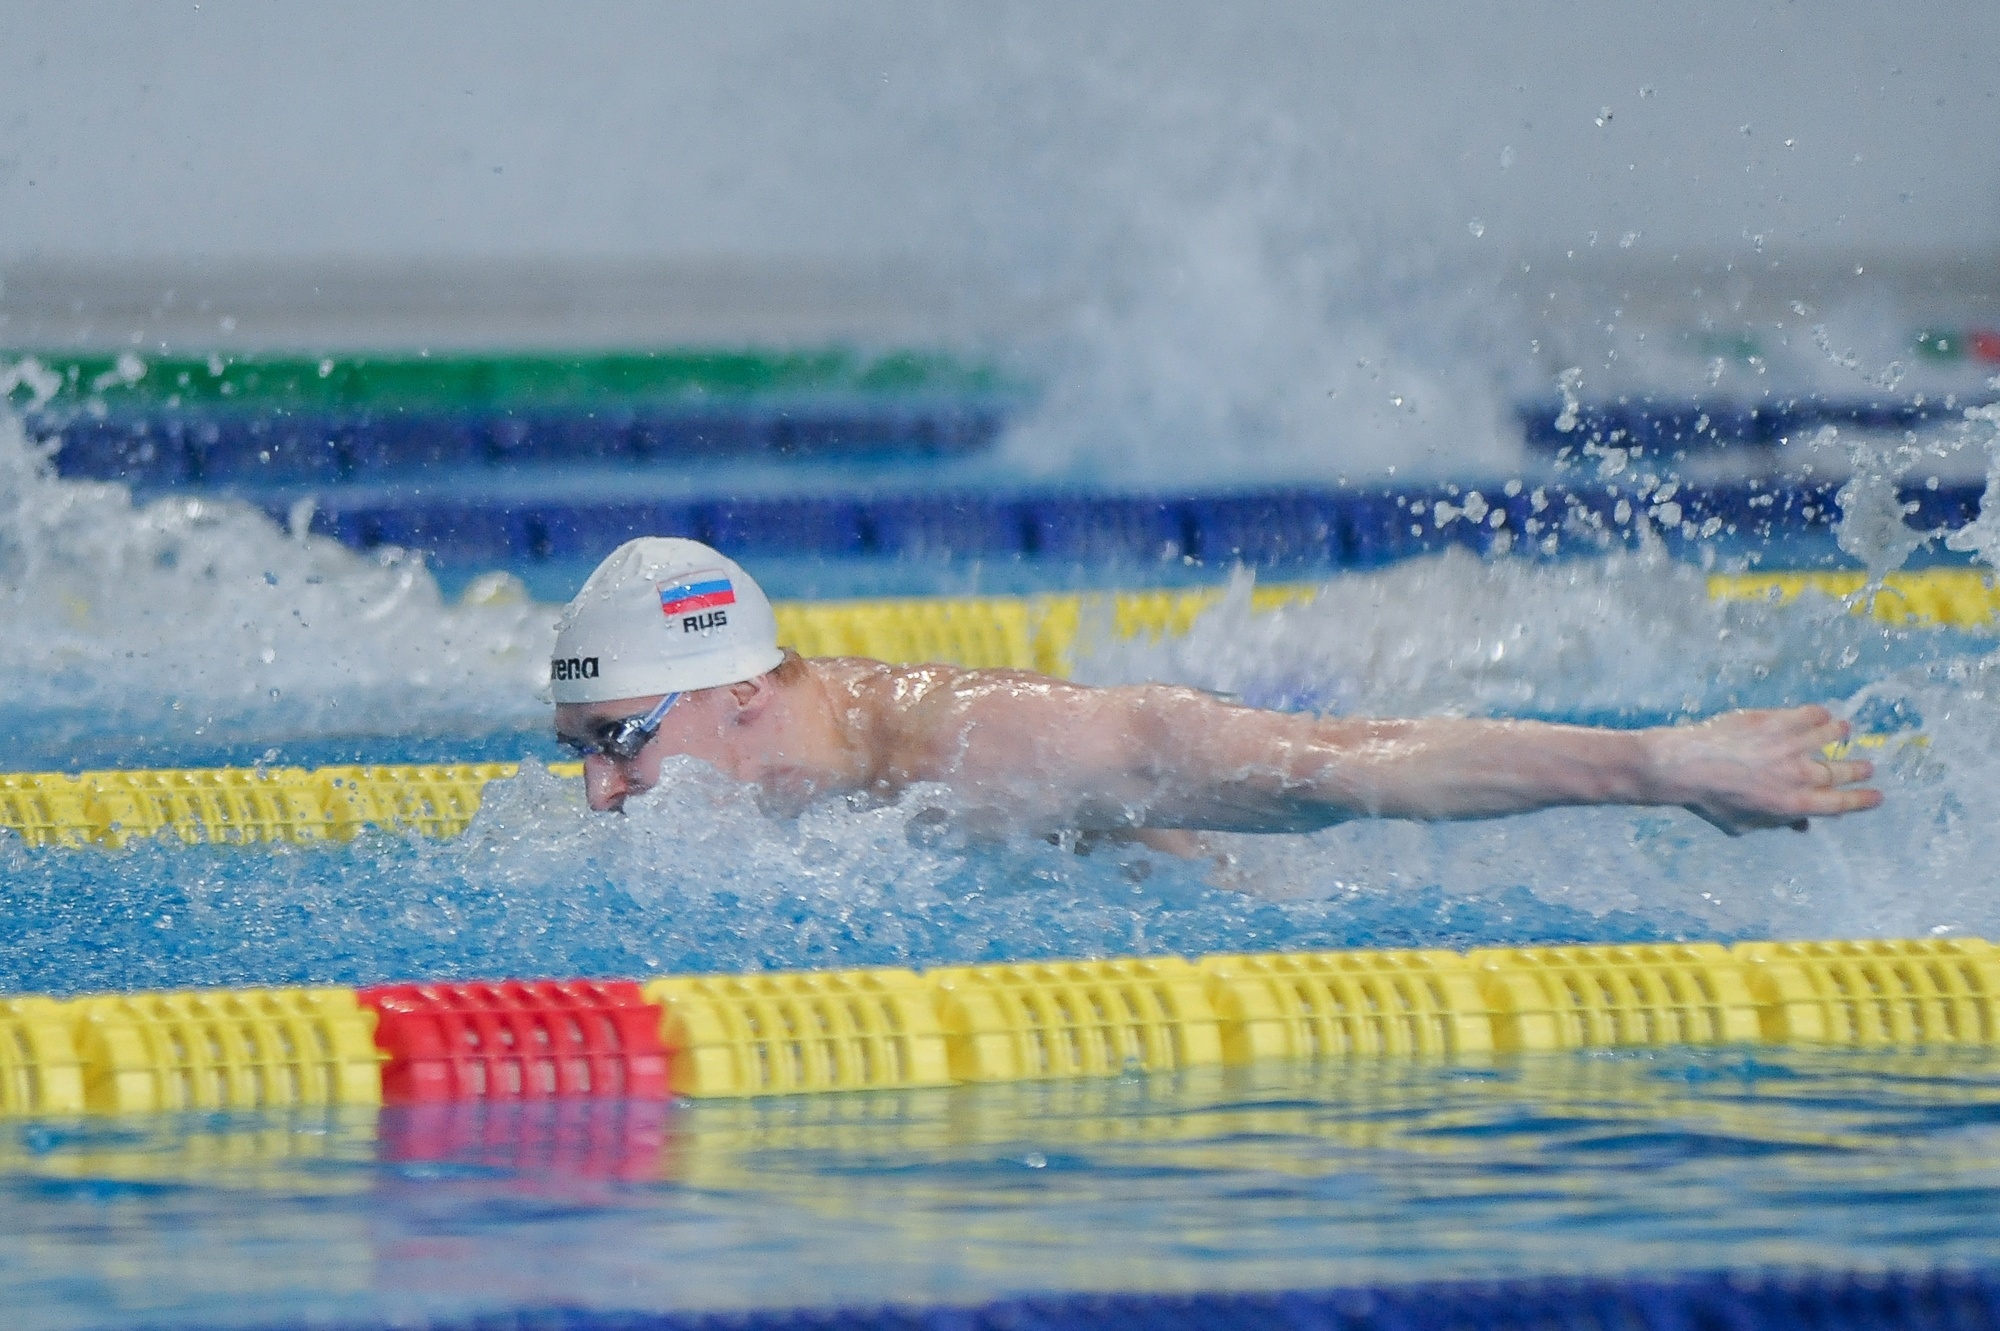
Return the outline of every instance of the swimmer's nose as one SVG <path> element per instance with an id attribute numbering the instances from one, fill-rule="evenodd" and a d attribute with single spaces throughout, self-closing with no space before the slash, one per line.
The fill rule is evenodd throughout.
<path id="1" fill-rule="evenodd" d="M 621 811 L 625 800 L 634 789 L 621 765 L 601 755 L 592 754 L 584 759 L 584 773 L 587 800 L 592 810 L 601 812 Z"/>

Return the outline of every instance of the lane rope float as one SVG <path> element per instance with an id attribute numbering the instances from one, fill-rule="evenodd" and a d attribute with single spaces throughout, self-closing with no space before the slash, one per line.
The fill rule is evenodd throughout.
<path id="1" fill-rule="evenodd" d="M 396 1103 L 741 1097 L 1162 1073 L 1281 1060 L 1307 1063 L 1383 1057 L 1482 1058 L 1543 1051 L 1767 1044 L 1871 1048 L 2000 1046 L 2000 947 L 1979 939 L 1577 946 L 1177 956 L 958 966 L 674 976 L 637 980 L 440 981 L 359 988 L 258 988 L 0 999 L 0 1115 L 219 1110 Z"/>

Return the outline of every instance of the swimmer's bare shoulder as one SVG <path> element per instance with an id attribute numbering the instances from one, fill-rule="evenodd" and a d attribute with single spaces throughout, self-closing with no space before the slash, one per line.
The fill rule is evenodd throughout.
<path id="1" fill-rule="evenodd" d="M 1128 811 L 1093 816 L 1092 799 L 1079 797 L 1079 789 L 1119 785 L 1110 771 L 1124 760 L 1092 735 L 1122 730 L 1116 718 L 1140 692 L 1207 697 L 1193 691 L 1151 686 L 1145 690 L 1090 688 L 1031 671 L 938 664 L 894 666 L 862 658 L 816 658 L 812 662 L 856 751 L 867 754 L 865 785 L 888 798 L 917 782 L 946 783 L 966 798 L 970 825 L 999 835 L 1009 828 L 1045 832 L 1093 830 L 1185 858 L 1205 853 L 1205 845 L 1195 834 L 1172 829 L 1137 827 Z M 1078 762 L 1078 747 L 1097 750 L 1097 762 Z"/>
<path id="2" fill-rule="evenodd" d="M 812 663 L 855 750 L 866 753 L 867 784 L 885 796 L 920 781 L 952 785 L 974 810 L 1014 825 L 1041 830 L 1121 830 L 1144 826 L 1161 793 L 1158 766 L 1177 746 L 1165 742 L 1176 727 L 1205 730 L 1214 719 L 1202 714 L 1225 707 L 1204 692 L 1170 686 L 1092 687 L 1025 670 L 934 665 L 893 666 L 856 658 L 816 658 Z M 1260 715 L 1232 706 L 1238 717 Z"/>
<path id="3" fill-rule="evenodd" d="M 1042 709 L 1017 705 L 1024 696 L 1048 696 L 1052 689 L 1079 692 L 1079 687 L 1028 671 L 971 668 L 941 663 L 893 665 L 868 658 L 812 658 L 808 664 L 823 688 L 838 725 L 864 763 L 872 786 L 893 789 L 924 781 L 956 781 L 978 774 L 966 770 L 967 752 L 1001 736 L 982 734 L 982 723 L 1006 721 L 1014 729 Z M 1004 699 L 1005 717 L 991 715 L 995 699 Z"/>

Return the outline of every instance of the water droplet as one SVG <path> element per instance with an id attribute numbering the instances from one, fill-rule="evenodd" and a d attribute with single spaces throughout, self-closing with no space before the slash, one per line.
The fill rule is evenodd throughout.
<path id="1" fill-rule="evenodd" d="M 1603 127 L 1613 120 L 1613 112 L 1610 107 L 1606 106 L 1601 108 L 1595 120 L 1595 124 L 1599 127 Z"/>
<path id="2" fill-rule="evenodd" d="M 1483 237 L 1485 229 L 1483 222 L 1477 219 L 1473 219 L 1468 224 L 1468 229 L 1471 235 L 1475 238 Z"/>

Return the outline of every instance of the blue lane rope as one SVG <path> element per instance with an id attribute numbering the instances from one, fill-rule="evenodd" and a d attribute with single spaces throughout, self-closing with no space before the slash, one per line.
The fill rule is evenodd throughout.
<path id="1" fill-rule="evenodd" d="M 699 539 L 740 556 L 1030 556 L 1089 564 L 1199 561 L 1210 564 L 1368 568 L 1450 548 L 1558 555 L 1635 543 L 1646 530 L 1680 553 L 1721 538 L 1759 540 L 1828 531 L 1838 516 L 1835 485 L 1751 481 L 1645 490 L 1637 484 L 1442 486 L 1391 490 L 1289 489 L 1251 493 L 1142 496 L 923 494 L 574 503 L 502 501 L 405 502 L 350 505 L 332 497 L 313 512 L 310 529 L 361 550 L 390 545 L 423 551 L 449 563 L 479 560 L 519 563 L 598 557 L 635 535 L 680 535 Z M 1918 506 L 1907 522 L 1920 529 L 1961 526 L 1977 515 L 1983 486 L 1910 487 L 1903 497 Z M 290 504 L 273 501 L 271 515 L 284 522 Z"/>
<path id="2" fill-rule="evenodd" d="M 341 409 L 277 402 L 155 404 L 91 413 L 68 406 L 31 413 L 27 426 L 36 437 L 61 440 L 57 463 L 63 474 L 83 479 L 117 479 L 148 488 L 188 485 L 319 485 L 348 481 L 379 482 L 437 467 L 579 462 L 593 464 L 759 458 L 781 461 L 835 457 L 960 456 L 981 451 L 995 441 L 1024 394 L 932 392 L 875 400 L 813 396 L 758 402 L 614 401 L 493 406 L 483 410 L 381 405 Z M 1768 448 L 1826 425 L 1895 432 L 1953 423 L 1985 397 L 1837 399 L 1811 395 L 1748 402 L 1644 393 L 1618 400 L 1521 402 L 1515 409 L 1529 450 L 1549 455 L 1591 444 L 1643 451 L 1657 457 Z"/>

